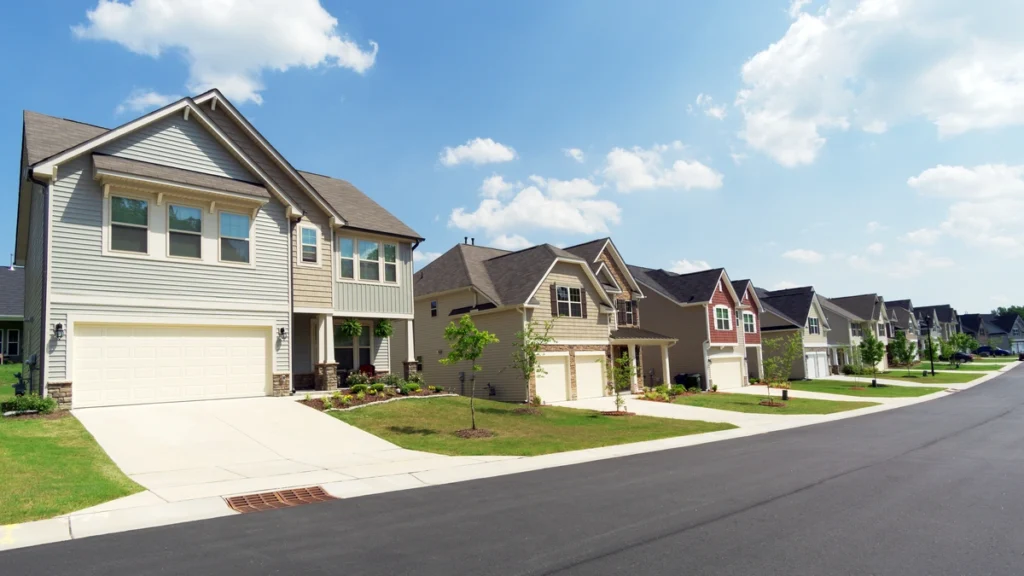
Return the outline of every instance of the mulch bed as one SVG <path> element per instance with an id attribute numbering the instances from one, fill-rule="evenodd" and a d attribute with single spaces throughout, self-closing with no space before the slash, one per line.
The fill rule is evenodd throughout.
<path id="1" fill-rule="evenodd" d="M 767 407 L 785 407 L 786 403 L 782 402 L 770 400 L 763 400 L 759 402 L 759 405 Z"/>
<path id="2" fill-rule="evenodd" d="M 49 414 L 42 414 L 36 413 L 5 416 L 5 418 L 24 420 L 34 419 L 55 420 L 64 418 L 70 415 L 70 412 L 66 410 L 58 410 L 60 411 L 55 411 Z"/>
<path id="3" fill-rule="evenodd" d="M 464 430 L 459 430 L 454 433 L 458 437 L 466 439 L 481 438 L 489 438 L 495 436 L 493 432 L 483 429 L 462 429 Z"/>
<path id="4" fill-rule="evenodd" d="M 432 392 L 428 390 L 423 390 L 416 392 L 412 392 L 407 395 L 396 395 L 378 394 L 371 396 L 367 394 L 363 400 L 358 399 L 353 395 L 351 402 L 343 407 L 348 408 L 363 405 L 377 403 L 397 398 L 420 396 L 431 396 L 445 393 L 443 392 Z M 329 408 L 338 408 L 342 406 L 328 405 L 329 397 L 322 397 L 320 398 L 303 399 L 298 402 L 317 410 L 323 411 Z M 349 395 L 342 391 L 342 396 Z"/>
<path id="5" fill-rule="evenodd" d="M 600 414 L 606 416 L 634 416 L 635 414 L 634 412 L 622 411 L 601 411 Z"/>

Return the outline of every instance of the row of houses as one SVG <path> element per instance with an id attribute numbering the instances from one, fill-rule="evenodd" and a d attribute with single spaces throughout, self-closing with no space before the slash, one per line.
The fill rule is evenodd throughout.
<path id="1" fill-rule="evenodd" d="M 819 378 L 839 372 L 844 364 L 859 364 L 856 348 L 869 331 L 885 344 L 899 332 L 924 349 L 930 334 L 920 331 L 927 324 L 935 341 L 965 330 L 963 320 L 950 305 L 914 306 L 910 299 L 888 301 L 879 294 L 826 297 L 810 286 L 773 290 L 762 289 L 748 279 L 733 280 L 723 267 L 685 274 L 629 264 L 609 237 L 562 249 L 545 243 L 515 252 L 480 246 L 466 239 L 415 274 L 415 336 L 417 357 L 428 382 L 453 383 L 460 393 L 470 392 L 466 367 L 440 364 L 450 349 L 442 334 L 448 323 L 468 313 L 479 328 L 495 333 L 500 342 L 487 350 L 481 361 L 484 370 L 476 374 L 477 393 L 499 400 L 521 402 L 537 396 L 548 402 L 606 396 L 605 363 L 625 355 L 636 369 L 631 389 L 686 379 L 723 390 L 747 385 L 753 379 L 763 378 L 765 354 L 772 354 L 771 340 L 799 335 L 804 353 L 791 365 L 791 379 Z M 537 331 L 552 320 L 549 343 L 543 346 L 539 363 L 542 368 L 528 383 L 509 363 L 520 332 L 532 324 Z M 994 338 L 997 321 L 982 321 L 979 328 Z M 1006 347 L 1024 348 L 1024 335 Z M 884 357 L 877 369 L 887 370 L 890 360 Z"/>

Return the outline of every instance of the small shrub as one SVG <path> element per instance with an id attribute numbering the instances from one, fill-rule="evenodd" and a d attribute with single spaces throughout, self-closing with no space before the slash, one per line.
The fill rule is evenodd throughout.
<path id="1" fill-rule="evenodd" d="M 356 384 L 351 386 L 350 387 L 350 392 L 354 394 L 362 393 L 370 388 L 370 384 Z"/>
<path id="2" fill-rule="evenodd" d="M 346 406 L 350 405 L 353 399 L 353 395 L 346 395 L 341 398 L 340 402 L 342 406 Z"/>
<path id="3" fill-rule="evenodd" d="M 700 392 L 700 389 L 696 387 L 691 387 L 686 389 L 686 391 L 691 394 L 696 394 Z"/>
<path id="4" fill-rule="evenodd" d="M 531 404 L 536 407 L 540 407 L 543 403 L 543 402 L 540 396 L 536 395 L 531 399 Z"/>
<path id="5" fill-rule="evenodd" d="M 421 372 L 414 372 L 407 377 L 407 382 L 415 382 L 421 386 L 425 386 L 426 382 Z M 436 388 L 441 389 L 441 386 Z"/>
<path id="6" fill-rule="evenodd" d="M 405 384 L 405 387 L 409 393 L 413 393 L 418 392 L 422 389 L 418 383 L 410 383 L 412 382 Z"/>
<path id="7" fill-rule="evenodd" d="M 669 390 L 667 385 L 663 384 L 659 385 L 654 388 L 655 392 L 659 393 L 660 394 L 667 394 Z"/>
<path id="8" fill-rule="evenodd" d="M 334 398 L 327 396 L 323 396 L 325 397 L 321 397 L 321 402 L 322 400 L 324 410 L 329 409 L 334 407 Z"/>
<path id="9" fill-rule="evenodd" d="M 782 389 L 787 390 L 791 389 L 791 385 L 787 382 L 777 382 L 771 384 L 771 387 L 774 388 L 782 390 Z"/>
<path id="10" fill-rule="evenodd" d="M 366 392 L 364 391 L 359 391 L 355 396 L 357 400 L 362 401 L 364 400 L 366 396 Z"/>
<path id="11" fill-rule="evenodd" d="M 756 377 L 750 377 L 748 378 L 750 386 L 751 385 L 756 385 L 758 382 L 758 378 Z"/>
<path id="12" fill-rule="evenodd" d="M 402 386 L 405 382 L 402 378 L 395 374 L 390 373 L 385 375 L 378 379 L 378 382 L 390 387 L 398 387 Z"/>
<path id="13" fill-rule="evenodd" d="M 309 402 L 313 399 L 312 398 L 310 394 L 308 392 L 304 397 L 304 401 L 308 403 Z"/>
<path id="14" fill-rule="evenodd" d="M 377 393 L 382 392 L 385 390 L 386 386 L 385 384 L 378 382 L 377 382 L 370 385 L 370 389 Z"/>
<path id="15" fill-rule="evenodd" d="M 713 384 L 711 387 L 711 392 L 716 392 L 718 391 L 718 387 L 717 384 Z"/>
<path id="16" fill-rule="evenodd" d="M 379 392 L 371 388 L 364 393 L 369 396 L 377 396 L 378 393 Z"/>
<path id="17" fill-rule="evenodd" d="M 17 396 L 11 400 L 0 403 L 0 412 L 14 411 L 18 412 L 34 410 L 41 414 L 51 414 L 57 407 L 57 401 L 51 397 L 43 398 L 36 394 L 29 394 L 22 396 Z"/>
<path id="18" fill-rule="evenodd" d="M 853 365 L 848 364 L 844 364 L 841 368 L 841 373 L 845 375 L 855 375 L 857 371 Z"/>
<path id="19" fill-rule="evenodd" d="M 366 385 L 370 384 L 370 380 L 369 377 L 361 372 L 353 372 L 348 375 L 346 380 L 346 384 L 351 388 L 352 386 L 361 384 Z"/>
<path id="20" fill-rule="evenodd" d="M 669 389 L 668 395 L 672 397 L 680 396 L 686 392 L 685 388 L 681 386 L 674 386 Z"/>

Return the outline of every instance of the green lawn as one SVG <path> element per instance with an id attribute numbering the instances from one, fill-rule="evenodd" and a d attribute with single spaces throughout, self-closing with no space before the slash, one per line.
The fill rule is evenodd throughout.
<path id="1" fill-rule="evenodd" d="M 975 362 L 997 362 L 1001 363 L 1010 362 L 1018 362 L 1018 358 L 1017 354 L 1012 356 L 998 357 L 976 357 Z"/>
<path id="2" fill-rule="evenodd" d="M 871 402 L 836 401 L 800 398 L 789 398 L 783 407 L 763 406 L 759 403 L 767 398 L 763 395 L 716 393 L 680 396 L 673 403 L 691 406 L 751 413 L 788 415 L 809 414 L 828 414 L 879 405 Z M 780 400 L 781 394 L 775 390 L 772 395 L 774 400 Z"/>
<path id="3" fill-rule="evenodd" d="M 71 414 L 55 419 L 26 419 L 0 418 L 0 521 L 0 525 L 24 522 L 57 516 L 138 492 L 143 489 L 122 473 L 79 422 Z"/>
<path id="4" fill-rule="evenodd" d="M 935 363 L 935 370 L 950 370 L 973 371 L 994 371 L 1003 368 L 1006 364 L 983 364 L 967 363 L 961 364 L 959 369 L 947 363 Z M 929 363 L 924 363 L 917 366 L 912 367 L 911 372 L 915 372 L 919 373 L 923 370 L 930 370 L 931 366 Z M 905 372 L 905 368 L 893 368 L 890 372 Z"/>
<path id="5" fill-rule="evenodd" d="M 899 380 L 905 380 L 911 383 L 920 384 L 956 384 L 969 382 L 984 376 L 985 372 L 944 373 L 937 372 L 934 377 L 929 374 L 927 377 L 922 376 L 921 370 L 913 370 L 909 374 L 905 371 L 899 370 L 895 370 L 879 374 L 879 378 Z M 865 377 L 866 381 L 870 382 L 870 377 Z"/>
<path id="6" fill-rule="evenodd" d="M 453 435 L 457 430 L 470 428 L 469 398 L 460 397 L 445 397 L 422 400 L 408 400 L 329 414 L 404 448 L 448 455 L 508 455 L 529 456 L 709 432 L 734 428 L 731 424 L 656 418 L 641 416 L 622 417 L 604 416 L 592 411 L 546 406 L 540 408 L 540 414 L 517 414 L 515 410 L 523 406 L 476 399 L 477 427 L 495 432 L 495 437 L 464 439 Z"/>
<path id="7" fill-rule="evenodd" d="M 6 400 L 14 396 L 13 385 L 16 381 L 14 377 L 15 373 L 22 372 L 21 363 L 17 364 L 6 364 L 0 365 L 0 401 Z"/>
<path id="8" fill-rule="evenodd" d="M 838 380 L 822 380 L 794 381 L 790 382 L 791 389 L 862 397 L 914 397 L 926 395 L 943 390 L 944 388 L 897 386 L 893 385 L 886 386 L 881 384 L 877 387 L 871 387 L 869 379 L 863 382 L 857 382 Z"/>

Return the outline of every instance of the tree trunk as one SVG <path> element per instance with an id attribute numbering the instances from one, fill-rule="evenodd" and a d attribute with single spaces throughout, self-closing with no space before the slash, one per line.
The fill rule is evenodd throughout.
<path id="1" fill-rule="evenodd" d="M 473 364 L 473 372 L 471 378 L 471 394 L 470 398 L 471 420 L 471 429 L 476 431 L 475 414 L 475 407 L 474 403 L 475 397 L 475 371 L 476 366 Z"/>

